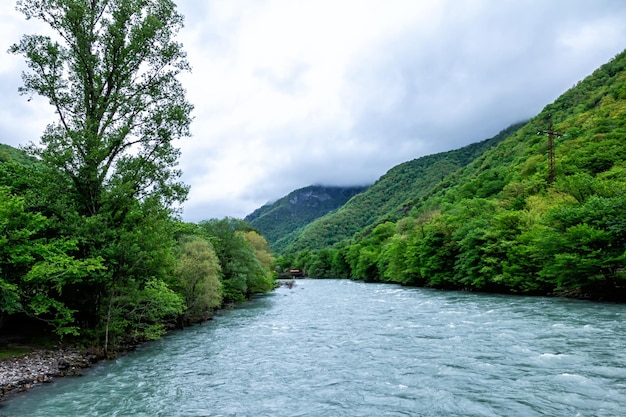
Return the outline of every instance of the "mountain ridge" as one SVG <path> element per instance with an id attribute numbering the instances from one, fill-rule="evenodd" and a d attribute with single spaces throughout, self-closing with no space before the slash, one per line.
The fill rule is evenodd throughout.
<path id="1" fill-rule="evenodd" d="M 312 185 L 295 190 L 275 201 L 267 204 L 257 209 L 243 219 L 249 222 L 251 226 L 259 230 L 266 238 L 273 250 L 281 236 L 287 236 L 297 231 L 314 220 L 336 209 L 344 204 L 354 196 L 366 190 L 369 186 L 338 186 Z"/>
<path id="2" fill-rule="evenodd" d="M 333 212 L 319 218 L 308 224 L 297 234 L 293 233 L 281 237 L 273 247 L 280 252 L 291 253 L 306 249 L 319 249 L 349 238 L 366 227 L 391 218 L 397 217 L 405 210 L 411 199 L 420 198 L 448 175 L 471 162 L 479 155 L 497 144 L 510 134 L 523 126 L 525 122 L 520 122 L 503 130 L 491 138 L 476 142 L 454 150 L 428 155 L 404 162 L 391 168 L 366 190 Z"/>

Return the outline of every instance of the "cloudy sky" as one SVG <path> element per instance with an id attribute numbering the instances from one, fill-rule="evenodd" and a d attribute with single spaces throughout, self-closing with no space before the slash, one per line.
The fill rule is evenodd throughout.
<path id="1" fill-rule="evenodd" d="M 181 78 L 188 91 L 188 98 L 195 106 L 191 137 L 179 142 L 184 181 L 192 187 L 182 218 L 193 222 L 216 217 L 242 217 L 266 203 L 309 184 L 359 185 L 372 183 L 393 166 L 424 155 L 451 150 L 492 136 L 512 123 L 532 117 L 579 80 L 626 48 L 626 0 L 209 0 L 178 0 L 179 9 L 186 17 L 186 27 L 179 35 L 194 71 Z M 18 96 L 22 58 L 4 53 L 23 33 L 38 32 L 38 26 L 14 11 L 13 1 L 2 1 L 0 11 L 0 142 L 16 146 L 38 140 L 46 124 L 55 119 L 46 101 Z"/>

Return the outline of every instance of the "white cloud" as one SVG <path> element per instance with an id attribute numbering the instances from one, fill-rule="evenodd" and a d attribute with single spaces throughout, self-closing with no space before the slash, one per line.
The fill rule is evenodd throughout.
<path id="1" fill-rule="evenodd" d="M 626 2 L 613 0 L 577 0 L 516 2 L 493 0 L 314 0 L 214 0 L 206 2 L 178 0 L 179 8 L 186 17 L 186 26 L 180 35 L 194 71 L 181 78 L 195 107 L 192 137 L 181 141 L 183 179 L 193 187 L 183 215 L 189 222 L 228 215 L 242 217 L 266 202 L 276 199 L 297 188 L 317 183 L 348 185 L 372 182 L 394 165 L 430 153 L 452 149 L 489 137 L 514 122 L 533 116 L 561 93 L 615 55 L 626 45 Z M 41 133 L 51 112 L 42 102 L 25 104 L 25 98 L 8 94 L 17 90 L 19 57 L 10 57 L 11 61 L 0 60 L 0 76 L 3 110 L 0 120 L 0 133 L 24 143 Z M 24 28 L 9 5 L 0 6 L 0 38 L 16 41 Z"/>

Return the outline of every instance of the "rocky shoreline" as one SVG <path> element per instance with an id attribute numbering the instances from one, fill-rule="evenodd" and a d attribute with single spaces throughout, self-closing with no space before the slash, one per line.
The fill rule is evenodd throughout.
<path id="1" fill-rule="evenodd" d="M 100 358 L 96 355 L 73 349 L 60 349 L 56 350 L 37 350 L 18 357 L 0 359 L 0 402 L 10 395 L 26 391 L 37 385 L 51 382 L 55 378 L 82 374 L 82 370 L 89 367 Z"/>

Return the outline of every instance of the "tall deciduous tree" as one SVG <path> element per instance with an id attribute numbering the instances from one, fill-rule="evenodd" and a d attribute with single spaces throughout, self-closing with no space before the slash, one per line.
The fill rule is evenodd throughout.
<path id="1" fill-rule="evenodd" d="M 171 0 L 25 0 L 17 2 L 17 9 L 27 17 L 45 21 L 57 36 L 24 35 L 19 43 L 12 46 L 10 52 L 24 56 L 29 70 L 23 74 L 24 85 L 19 92 L 28 95 L 38 94 L 48 99 L 58 115 L 58 121 L 49 125 L 41 139 L 42 147 L 31 146 L 32 151 L 46 161 L 63 170 L 72 180 L 79 211 L 88 216 L 98 214 L 105 205 L 111 210 L 125 211 L 115 203 L 120 196 L 139 198 L 156 195 L 167 204 L 185 199 L 187 188 L 177 181 L 180 174 L 175 168 L 179 152 L 172 144 L 173 140 L 187 135 L 192 107 L 185 99 L 185 92 L 176 76 L 189 68 L 182 45 L 172 39 L 184 23 Z"/>
<path id="2" fill-rule="evenodd" d="M 103 259 L 104 267 L 81 282 L 63 290 L 83 327 L 95 328 L 103 338 L 106 351 L 109 337 L 131 333 L 137 337 L 151 337 L 159 332 L 161 324 L 181 308 L 173 296 L 172 303 L 151 304 L 149 309 L 163 307 L 163 312 L 152 311 L 148 316 L 127 313 L 147 308 L 146 303 L 156 291 L 166 298 L 173 294 L 166 283 L 173 267 L 171 253 L 174 243 L 169 224 L 175 205 L 186 198 L 188 187 L 180 182 L 180 171 L 176 168 L 179 151 L 174 145 L 175 140 L 189 135 L 192 107 L 177 76 L 189 67 L 183 47 L 173 39 L 183 25 L 183 19 L 172 0 L 23 0 L 17 2 L 17 9 L 28 18 L 46 22 L 52 30 L 51 36 L 25 35 L 9 51 L 24 56 L 28 69 L 23 75 L 22 94 L 44 96 L 55 109 L 58 119 L 47 127 L 39 145 L 30 145 L 30 151 L 51 166 L 58 168 L 69 180 L 67 205 L 63 207 L 63 234 L 76 237 L 81 259 Z M 131 321 L 120 325 L 119 317 Z"/>

